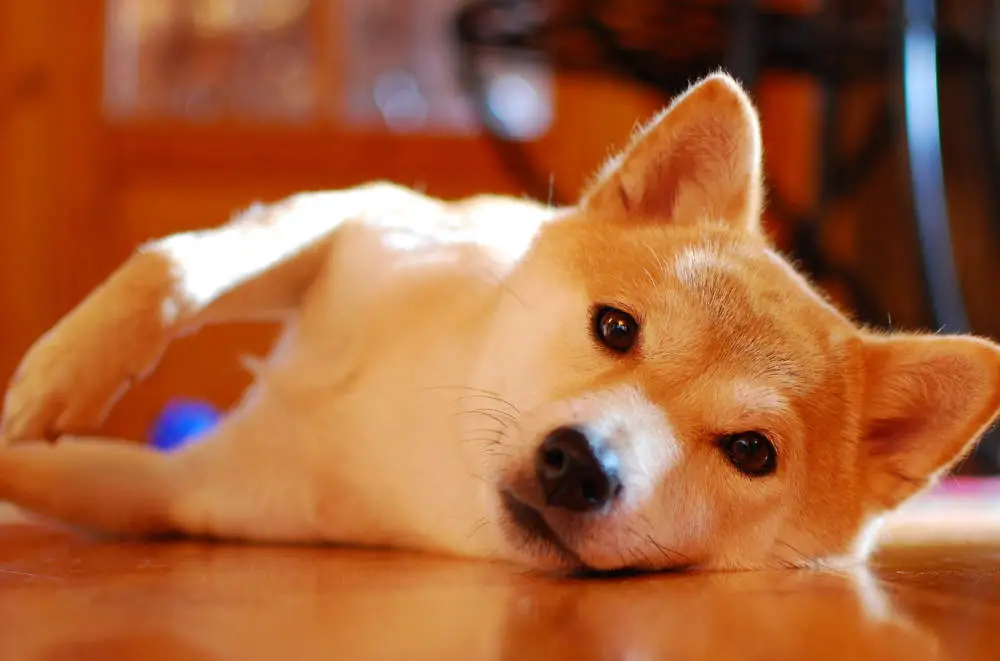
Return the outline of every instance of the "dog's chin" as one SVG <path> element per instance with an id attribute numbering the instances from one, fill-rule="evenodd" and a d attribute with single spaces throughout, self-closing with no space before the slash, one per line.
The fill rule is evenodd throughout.
<path id="1" fill-rule="evenodd" d="M 583 577 L 617 577 L 683 570 L 694 566 L 689 563 L 670 564 L 662 566 L 644 563 L 632 565 L 623 565 L 620 555 L 610 556 L 606 554 L 584 554 L 566 541 L 537 508 L 514 495 L 512 491 L 500 490 L 499 497 L 502 511 L 501 526 L 508 540 L 516 551 L 520 562 L 538 570 L 562 572 Z"/>
<path id="2" fill-rule="evenodd" d="M 535 568 L 572 571 L 588 571 L 588 567 L 571 547 L 564 542 L 539 511 L 518 498 L 508 491 L 501 491 L 499 495 L 503 511 L 503 529 L 509 540 L 526 556 L 525 560 Z"/>
<path id="3" fill-rule="evenodd" d="M 537 570 L 563 572 L 577 577 L 611 578 L 650 573 L 650 568 L 624 567 L 616 563 L 608 566 L 584 561 L 578 553 L 563 541 L 538 510 L 522 501 L 510 493 L 502 491 L 500 497 L 504 513 L 503 525 L 507 536 L 523 556 L 522 561 Z"/>

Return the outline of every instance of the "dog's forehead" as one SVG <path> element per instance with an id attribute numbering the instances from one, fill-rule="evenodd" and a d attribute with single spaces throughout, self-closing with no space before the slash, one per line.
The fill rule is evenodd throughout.
<path id="1" fill-rule="evenodd" d="M 669 294 L 682 299 L 723 328 L 739 327 L 748 332 L 755 326 L 759 331 L 766 332 L 780 320 L 785 307 L 793 300 L 794 288 L 786 274 L 775 269 L 764 248 L 708 240 L 681 246 L 662 264 L 658 287 L 661 300 Z"/>
<path id="2" fill-rule="evenodd" d="M 675 366 L 679 355 L 687 355 L 695 365 L 697 360 L 726 361 L 757 373 L 819 367 L 830 343 L 851 333 L 852 323 L 820 295 L 762 236 L 708 223 L 694 226 L 646 225 L 593 231 L 574 253 L 572 272 L 577 279 L 586 283 L 587 295 L 593 303 L 621 304 L 643 316 L 647 340 L 644 344 L 651 358 L 667 358 Z"/>
<path id="3" fill-rule="evenodd" d="M 639 308 L 647 317 L 651 334 L 649 350 L 653 352 L 699 354 L 717 363 L 738 365 L 744 373 L 780 375 L 794 380 L 807 379 L 811 364 L 821 359 L 830 326 L 816 321 L 837 314 L 783 259 L 762 243 L 709 239 L 681 243 L 660 256 L 645 286 L 634 291 Z"/>

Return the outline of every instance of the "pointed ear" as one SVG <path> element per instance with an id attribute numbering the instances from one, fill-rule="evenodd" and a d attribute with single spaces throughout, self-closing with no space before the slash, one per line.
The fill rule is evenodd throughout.
<path id="1" fill-rule="evenodd" d="M 727 75 L 719 73 L 703 79 L 674 101 L 672 105 L 637 134 L 628 148 L 603 168 L 591 190 L 585 194 L 582 203 L 584 207 L 612 217 L 653 219 L 684 223 L 705 221 L 722 222 L 749 229 L 758 227 L 762 201 L 762 149 L 758 115 L 749 98 L 737 82 Z"/>
<path id="2" fill-rule="evenodd" d="M 929 484 L 936 476 L 950 468 L 967 454 L 996 417 L 1000 406 L 1000 347 L 988 341 L 968 336 L 899 336 L 869 337 L 864 341 L 865 389 L 861 444 L 861 466 L 876 504 L 887 508 L 894 507 Z"/>

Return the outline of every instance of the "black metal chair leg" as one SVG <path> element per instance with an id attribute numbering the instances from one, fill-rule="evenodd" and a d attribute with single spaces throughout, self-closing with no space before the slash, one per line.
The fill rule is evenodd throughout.
<path id="1" fill-rule="evenodd" d="M 961 333 L 970 331 L 960 280 L 955 266 L 942 162 L 938 97 L 937 39 L 935 30 L 936 0 L 905 0 L 903 5 L 904 17 L 903 52 L 903 84 L 905 107 L 905 124 L 912 192 L 924 276 L 935 325 L 948 332 Z M 982 440 L 974 456 L 981 469 L 993 473 L 1000 472 L 1000 435 L 994 429 Z"/>

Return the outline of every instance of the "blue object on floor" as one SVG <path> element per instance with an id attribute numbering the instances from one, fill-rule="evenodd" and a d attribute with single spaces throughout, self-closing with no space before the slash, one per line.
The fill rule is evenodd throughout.
<path id="1" fill-rule="evenodd" d="M 166 452 L 173 451 L 190 442 L 214 428 L 221 416 L 219 412 L 209 403 L 197 400 L 179 399 L 168 402 L 154 424 L 151 433 L 150 443 L 155 449 Z"/>

